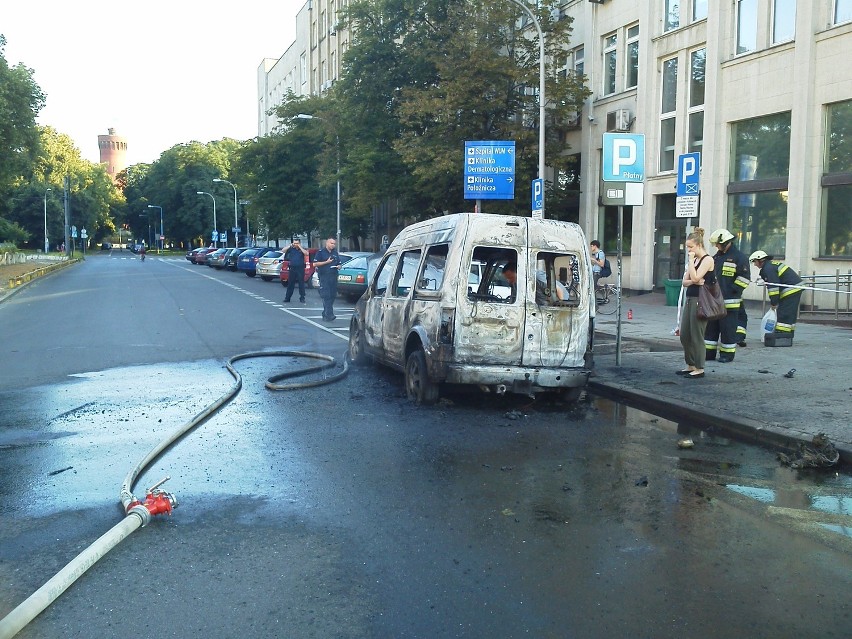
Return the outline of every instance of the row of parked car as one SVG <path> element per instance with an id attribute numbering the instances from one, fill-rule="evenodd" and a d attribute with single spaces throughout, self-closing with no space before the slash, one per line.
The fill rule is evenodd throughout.
<path id="1" fill-rule="evenodd" d="M 188 261 L 197 265 L 205 265 L 218 270 L 225 269 L 244 272 L 248 277 L 259 277 L 265 281 L 279 281 L 283 286 L 287 286 L 289 279 L 289 262 L 283 258 L 283 251 L 270 247 L 217 248 L 207 247 L 189 250 L 185 256 Z M 365 290 L 382 254 L 365 252 L 347 252 L 340 255 L 342 265 L 338 277 L 338 292 L 350 300 L 357 300 Z M 309 251 L 309 261 L 305 270 L 305 282 L 308 287 L 319 287 L 314 265 L 314 257 L 318 250 L 312 247 Z"/>

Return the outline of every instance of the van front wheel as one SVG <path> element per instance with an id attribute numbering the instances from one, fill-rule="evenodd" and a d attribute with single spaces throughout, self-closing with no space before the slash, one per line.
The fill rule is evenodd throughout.
<path id="1" fill-rule="evenodd" d="M 425 355 L 422 349 L 418 349 L 411 353 L 407 360 L 405 370 L 405 380 L 406 390 L 408 398 L 419 404 L 429 405 L 437 402 L 439 395 L 438 385 L 431 381 L 428 376 Z"/>
<path id="2" fill-rule="evenodd" d="M 362 332 L 358 328 L 357 321 L 353 318 L 350 326 L 348 350 L 348 356 L 351 363 L 355 365 L 364 365 L 367 361 L 367 357 L 365 351 L 364 337 Z"/>

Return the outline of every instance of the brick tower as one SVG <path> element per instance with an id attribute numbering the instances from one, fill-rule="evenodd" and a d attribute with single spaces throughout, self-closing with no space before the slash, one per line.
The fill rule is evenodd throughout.
<path id="1" fill-rule="evenodd" d="M 126 138 L 116 135 L 114 128 L 108 128 L 108 135 L 98 135 L 98 142 L 100 153 L 100 163 L 106 165 L 107 172 L 111 179 L 115 182 L 116 175 L 127 167 L 126 160 L 127 143 Z"/>

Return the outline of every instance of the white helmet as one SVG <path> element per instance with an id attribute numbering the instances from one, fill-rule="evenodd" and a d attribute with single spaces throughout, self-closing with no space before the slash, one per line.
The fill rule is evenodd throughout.
<path id="1" fill-rule="evenodd" d="M 726 229 L 721 228 L 714 231 L 711 234 L 709 238 L 712 244 L 723 244 L 730 241 L 734 239 L 735 236 Z"/>
<path id="2" fill-rule="evenodd" d="M 768 259 L 767 253 L 761 250 L 757 250 L 750 255 L 749 261 L 751 262 Z"/>

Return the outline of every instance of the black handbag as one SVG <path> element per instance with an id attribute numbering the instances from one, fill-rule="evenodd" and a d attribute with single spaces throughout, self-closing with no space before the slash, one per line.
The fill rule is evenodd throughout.
<path id="1" fill-rule="evenodd" d="M 718 320 L 724 318 L 727 314 L 724 300 L 717 282 L 710 283 L 706 283 L 699 287 L 697 314 L 698 319 L 710 321 Z"/>

